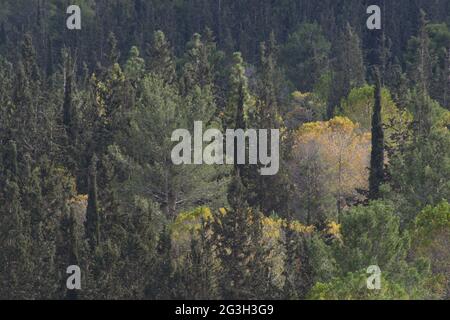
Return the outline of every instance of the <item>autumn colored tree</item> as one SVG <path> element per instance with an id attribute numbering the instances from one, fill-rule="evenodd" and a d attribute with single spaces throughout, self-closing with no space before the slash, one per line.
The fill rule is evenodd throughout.
<path id="1" fill-rule="evenodd" d="M 450 55 L 449 2 L 441 0 L 373 0 L 382 10 L 382 30 L 366 29 L 368 2 L 321 0 L 246 1 L 196 0 L 75 1 L 82 11 L 82 32 L 65 28 L 67 1 L 49 0 L 26 1 L 2 0 L 0 7 L 0 299 L 280 299 L 448 299 L 448 200 L 450 196 L 450 116 L 449 109 Z M 280 170 L 276 176 L 260 176 L 260 165 L 175 165 L 170 157 L 175 144 L 170 137 L 177 128 L 192 132 L 194 121 L 201 121 L 204 129 L 280 129 Z M 374 263 L 382 269 L 382 288 L 378 291 L 367 291 L 365 270 Z M 74 263 L 82 269 L 82 291 L 68 291 L 66 268 Z M 380 68 L 381 81 L 376 81 L 370 70 Z"/>
<path id="2" fill-rule="evenodd" d="M 358 126 L 347 118 L 337 117 L 327 122 L 315 122 L 305 124 L 298 130 L 293 150 L 294 154 L 291 165 L 300 182 L 307 184 L 306 188 L 299 183 L 297 185 L 310 209 L 315 201 L 312 197 L 317 197 L 316 190 L 321 190 L 324 195 L 333 197 L 336 206 L 334 211 L 339 219 L 342 210 L 347 206 L 347 201 L 355 201 L 358 197 L 357 189 L 363 189 L 367 188 L 369 158 L 370 151 L 370 135 L 358 132 Z M 298 162 L 303 163 L 300 168 L 296 167 Z M 312 217 L 309 212 L 310 219 L 316 219 L 319 217 Z M 323 201 L 319 200 L 318 204 L 323 205 Z M 315 212 L 321 212 L 316 206 Z"/>

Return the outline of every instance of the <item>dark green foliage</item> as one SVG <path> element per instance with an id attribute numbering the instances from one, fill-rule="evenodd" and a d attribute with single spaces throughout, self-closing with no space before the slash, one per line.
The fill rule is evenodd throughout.
<path id="1" fill-rule="evenodd" d="M 298 234 L 286 227 L 285 232 L 285 244 L 286 256 L 284 273 L 285 281 L 283 291 L 283 298 L 291 300 L 304 299 L 311 288 L 312 282 L 312 267 L 309 260 L 311 256 L 310 256 L 308 244 L 309 239 L 304 236 Z"/>
<path id="2" fill-rule="evenodd" d="M 86 212 L 86 223 L 85 221 L 86 236 L 92 249 L 93 249 L 99 244 L 100 238 L 100 221 L 98 203 L 97 176 L 97 167 L 98 159 L 95 153 L 92 157 L 88 175 L 88 202 Z"/>
<path id="3" fill-rule="evenodd" d="M 158 257 L 153 270 L 153 274 L 149 275 L 148 284 L 145 291 L 146 297 L 152 299 L 168 299 L 173 298 L 174 291 L 171 289 L 176 285 L 174 277 L 174 271 L 172 259 L 172 246 L 170 232 L 167 228 L 164 228 L 160 235 L 156 250 Z"/>
<path id="4" fill-rule="evenodd" d="M 286 67 L 286 73 L 289 79 L 293 84 L 297 88 L 304 92 L 309 92 L 323 74 L 327 71 L 328 65 L 328 57 L 331 45 L 328 40 L 324 37 L 322 28 L 317 23 L 312 24 L 302 24 L 296 32 L 290 35 L 288 40 L 283 50 L 283 62 Z"/>
<path id="5" fill-rule="evenodd" d="M 337 244 L 336 253 L 336 258 L 339 263 L 342 274 L 361 270 L 371 265 L 377 265 L 383 270 L 387 272 L 398 271 L 404 262 L 407 254 L 408 246 L 408 238 L 400 232 L 400 223 L 399 219 L 395 214 L 393 205 L 389 203 L 377 202 L 372 202 L 368 207 L 361 206 L 353 208 L 342 220 L 342 244 Z"/>
<path id="6" fill-rule="evenodd" d="M 449 5 L 447 0 L 426 0 L 372 1 L 382 7 L 382 31 L 370 31 L 365 29 L 367 1 L 257 0 L 239 1 L 204 0 L 156 1 L 78 1 L 82 10 L 82 32 L 65 29 L 65 1 L 48 0 L 36 2 L 4 0 L 0 6 L 0 299 L 290 299 L 323 298 L 368 299 L 399 298 L 424 299 L 448 297 L 448 282 L 445 274 L 447 231 L 441 228 L 446 208 L 442 201 L 450 199 L 450 160 L 449 109 L 450 53 Z M 332 220 L 336 205 L 328 190 L 328 171 L 336 164 L 315 152 L 292 152 L 296 130 L 305 123 L 332 118 L 349 92 L 366 84 L 375 82 L 375 102 L 372 119 L 372 152 L 369 177 L 359 172 L 366 192 L 356 199 L 339 199 L 340 225 Z M 194 122 L 203 121 L 203 129 L 280 129 L 280 172 L 273 176 L 260 176 L 258 165 L 173 165 L 171 135 L 177 128 L 192 131 Z M 414 118 L 413 123 L 382 123 L 381 88 L 389 89 L 400 112 L 410 111 Z M 378 293 L 366 293 L 364 280 L 367 266 L 379 264 L 386 286 Z M 78 265 L 82 272 L 82 291 L 67 290 L 68 265 Z M 393 132 L 394 144 L 385 147 L 384 132 Z M 206 216 L 189 215 L 200 207 Z M 413 236 L 413 248 L 409 248 L 409 231 Z M 371 72 L 374 66 L 380 70 L 376 77 Z"/>
<path id="7" fill-rule="evenodd" d="M 274 297 L 272 290 L 271 278 L 269 277 L 267 261 L 268 253 L 262 246 L 261 221 L 261 215 L 244 206 L 240 206 L 226 212 L 225 214 L 219 213 L 214 217 L 216 221 L 213 226 L 214 236 L 214 242 L 217 249 L 217 257 L 220 262 L 222 267 L 219 278 L 220 289 L 221 297 L 225 299 L 255 299 L 259 297 Z"/>
<path id="8" fill-rule="evenodd" d="M 335 114 L 336 110 L 335 109 L 340 103 L 340 99 L 346 96 L 350 93 L 351 89 L 363 86 L 365 82 L 365 68 L 363 62 L 363 58 L 362 45 L 359 36 L 350 25 L 347 25 L 340 33 L 335 45 L 336 58 L 331 63 L 331 73 L 332 83 L 328 98 L 328 104 L 327 117 L 331 119 Z"/>
<path id="9" fill-rule="evenodd" d="M 381 82 L 379 72 L 376 68 L 375 74 L 376 73 L 375 77 L 376 81 L 375 85 L 374 104 L 372 119 L 372 144 L 370 168 L 369 187 L 369 195 L 370 199 L 374 200 L 380 197 L 379 191 L 380 187 L 384 179 L 384 135 L 381 111 L 382 113 L 381 98 Z"/>
<path id="10" fill-rule="evenodd" d="M 149 51 L 149 64 L 148 68 L 149 70 L 165 80 L 168 84 L 172 84 L 175 80 L 176 76 L 175 71 L 175 63 L 174 58 L 170 44 L 166 39 L 165 34 L 161 31 L 156 31 L 154 34 L 154 38 L 151 46 L 148 51 Z"/>

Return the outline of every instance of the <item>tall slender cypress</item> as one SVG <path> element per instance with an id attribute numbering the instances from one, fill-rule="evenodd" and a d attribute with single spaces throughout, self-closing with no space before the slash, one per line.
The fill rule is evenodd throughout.
<path id="1" fill-rule="evenodd" d="M 92 158 L 89 170 L 88 179 L 88 201 L 86 215 L 85 229 L 86 233 L 86 237 L 89 241 L 91 249 L 94 249 L 99 242 L 99 215 L 98 210 L 97 187 L 97 172 L 96 168 L 98 160 L 96 155 L 94 154 Z"/>
<path id="2" fill-rule="evenodd" d="M 375 80 L 375 94 L 374 98 L 375 100 L 372 118 L 372 146 L 370 167 L 369 188 L 369 195 L 370 199 L 376 199 L 380 197 L 380 186 L 384 178 L 384 136 L 381 112 L 382 112 L 381 99 L 381 82 L 378 68 L 375 68 L 374 74 Z"/>

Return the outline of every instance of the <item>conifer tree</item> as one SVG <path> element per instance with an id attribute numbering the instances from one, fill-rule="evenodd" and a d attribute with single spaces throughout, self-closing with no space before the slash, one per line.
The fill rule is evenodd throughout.
<path id="1" fill-rule="evenodd" d="M 197 33 L 193 35 L 192 39 L 188 42 L 186 52 L 184 56 L 182 78 L 182 91 L 186 93 L 193 89 L 196 86 L 203 88 L 207 87 L 211 90 L 213 90 L 215 86 L 215 82 L 218 72 L 217 67 L 221 60 L 221 52 L 217 49 L 211 29 L 206 29 L 206 35 L 203 40 L 201 35 Z"/>
<path id="2" fill-rule="evenodd" d="M 386 27 L 385 22 L 386 20 L 383 14 L 381 20 L 382 25 L 380 29 L 367 30 L 366 35 L 366 40 L 367 62 L 369 68 L 382 65 L 383 49 L 384 42 L 385 38 L 385 33 Z M 375 0 L 370 3 L 370 5 L 376 5 L 381 8 L 382 14 L 386 13 L 384 9 L 385 8 L 384 4 L 384 0 Z"/>
<path id="3" fill-rule="evenodd" d="M 222 268 L 220 280 L 221 296 L 225 299 L 247 299 L 251 298 L 253 293 L 250 288 L 252 284 L 250 283 L 251 275 L 250 265 L 252 250 L 252 240 L 250 232 L 251 220 L 251 209 L 246 209 L 246 205 L 225 213 L 224 217 L 220 217 L 220 223 L 214 224 L 214 234 L 216 238 L 216 244 L 218 252 L 218 258 L 221 263 Z"/>
<path id="4" fill-rule="evenodd" d="M 63 71 L 64 73 L 64 91 L 63 114 L 63 122 L 68 140 L 69 147 L 74 147 L 76 140 L 76 112 L 75 108 L 73 94 L 74 96 L 73 87 L 74 83 L 75 63 L 72 58 L 71 54 L 67 49 L 63 50 L 64 67 Z"/>
<path id="5" fill-rule="evenodd" d="M 262 128 L 279 128 L 280 124 L 279 123 L 280 112 L 278 104 L 277 89 L 278 89 L 276 81 L 279 81 L 277 62 L 277 46 L 273 33 L 271 33 L 271 37 L 269 43 L 262 42 L 260 45 L 259 70 L 258 97 L 256 110 L 257 124 Z"/>
<path id="6" fill-rule="evenodd" d="M 272 31 L 268 44 L 261 42 L 260 49 L 260 56 L 258 78 L 255 108 L 254 112 L 249 120 L 251 127 L 270 130 L 275 129 L 283 130 L 283 122 L 281 117 L 280 104 L 278 95 L 280 91 L 282 80 L 277 63 L 278 58 L 277 55 L 278 50 L 274 35 Z M 261 176 L 258 166 L 249 167 L 248 188 L 250 189 L 248 202 L 251 207 L 259 207 L 264 213 L 269 214 L 275 212 L 281 215 L 285 214 L 287 209 L 287 201 L 289 185 L 286 174 L 283 169 L 276 176 Z M 280 156 L 283 157 L 283 146 L 280 146 Z M 273 152 L 269 147 L 267 152 Z"/>
<path id="7" fill-rule="evenodd" d="M 165 35 L 161 30 L 154 32 L 153 38 L 153 42 L 148 51 L 149 59 L 147 65 L 147 69 L 151 72 L 164 79 L 167 84 L 173 84 L 176 79 L 175 59 L 173 54 L 171 45 L 167 40 Z"/>
<path id="8" fill-rule="evenodd" d="M 100 225 L 99 206 L 98 201 L 97 178 L 97 167 L 98 159 L 96 155 L 94 154 L 91 159 L 88 176 L 88 200 L 85 225 L 86 237 L 88 239 L 91 250 L 93 250 L 100 242 Z"/>
<path id="9" fill-rule="evenodd" d="M 129 79 L 135 82 L 143 78 L 145 70 L 145 62 L 143 58 L 140 55 L 139 49 L 135 46 L 133 46 L 130 51 L 128 60 L 127 61 L 125 65 L 125 72 Z"/>
<path id="10" fill-rule="evenodd" d="M 3 160 L 0 164 L 0 198 L 2 205 L 0 208 L 0 223 L 1 229 L 0 246 L 3 250 L 0 250 L 0 296 L 4 299 L 20 299 L 33 298 L 32 285 L 33 284 L 32 277 L 33 266 L 29 226 L 23 209 L 21 204 L 20 185 L 18 170 L 17 148 L 15 141 L 10 141 L 2 147 Z"/>
<path id="11" fill-rule="evenodd" d="M 22 187 L 22 201 L 23 205 L 26 209 L 26 213 L 30 218 L 30 234 L 32 239 L 33 273 L 34 280 L 33 287 L 36 288 L 33 293 L 36 298 L 53 298 L 58 287 L 58 278 L 53 275 L 57 274 L 55 261 L 57 226 L 57 220 L 55 212 L 59 212 L 58 208 L 49 205 L 59 200 L 58 198 L 53 198 L 54 194 L 52 194 L 53 182 L 46 182 L 45 173 L 52 174 L 49 162 L 41 160 L 40 166 L 35 167 L 30 164 L 31 159 L 27 157 L 24 164 L 25 168 L 24 179 Z M 64 198 L 64 194 L 59 193 L 59 197 Z"/>
<path id="12" fill-rule="evenodd" d="M 108 35 L 107 44 L 108 46 L 106 59 L 107 63 L 107 67 L 110 67 L 119 62 L 120 55 L 120 51 L 119 51 L 117 38 L 113 32 L 109 32 L 111 33 Z"/>
<path id="13" fill-rule="evenodd" d="M 173 287 L 177 285 L 173 281 L 174 272 L 172 258 L 172 243 L 170 231 L 166 225 L 160 234 L 156 250 L 157 256 L 153 272 L 147 276 L 149 276 L 145 292 L 146 298 L 153 299 L 169 299 L 173 297 L 174 292 Z"/>
<path id="14" fill-rule="evenodd" d="M 373 200 L 379 198 L 380 187 L 383 182 L 384 178 L 384 135 L 382 119 L 381 92 L 381 82 L 378 68 L 375 70 L 375 77 L 376 81 L 375 86 L 374 105 L 372 119 L 372 146 L 370 166 L 369 187 L 369 197 Z"/>
<path id="15" fill-rule="evenodd" d="M 33 45 L 33 42 L 31 34 L 25 34 L 21 47 L 21 57 L 24 67 L 26 75 L 30 80 L 32 82 L 38 85 L 40 78 L 40 74 L 39 67 L 37 63 L 36 55 L 36 51 Z"/>
<path id="16" fill-rule="evenodd" d="M 347 97 L 351 90 L 352 89 L 362 86 L 365 82 L 365 69 L 363 63 L 363 56 L 360 38 L 353 28 L 348 23 L 345 28 L 339 33 L 339 37 L 337 40 L 335 49 L 337 56 L 332 63 L 332 90 L 330 93 L 327 117 L 331 119 L 335 114 L 335 107 L 339 106 L 341 99 Z"/>
<path id="17" fill-rule="evenodd" d="M 182 290 L 176 290 L 186 298 L 205 300 L 220 299 L 218 276 L 219 278 L 219 272 L 213 240 L 212 229 L 212 225 L 211 221 L 206 221 L 202 220 L 201 224 L 201 228 L 199 232 L 193 232 L 191 235 L 190 251 L 187 253 L 178 276 L 182 282 Z"/>
<path id="18" fill-rule="evenodd" d="M 314 271 L 311 262 L 313 253 L 311 251 L 311 242 L 310 235 L 306 234 L 301 234 L 294 230 L 292 226 L 292 221 L 286 221 L 286 225 L 283 226 L 284 235 L 285 237 L 284 242 L 285 256 L 283 274 L 285 278 L 283 289 L 283 298 L 292 300 L 305 299 L 313 283 L 313 275 Z"/>
<path id="19" fill-rule="evenodd" d="M 245 71 L 244 62 L 241 53 L 237 52 L 233 54 L 233 65 L 231 69 L 229 80 L 229 88 L 228 99 L 223 118 L 223 127 L 226 129 L 230 128 L 239 129 L 245 129 L 250 110 L 250 94 L 248 88 L 248 80 Z"/>
<path id="20" fill-rule="evenodd" d="M 73 208 L 67 208 L 61 221 L 62 235 L 63 245 L 60 245 L 61 265 L 58 267 L 62 270 L 58 270 L 62 273 L 62 279 L 66 276 L 64 272 L 67 267 L 72 265 L 79 266 L 81 261 L 80 256 L 79 234 L 77 222 Z M 61 291 L 65 293 L 63 294 L 66 300 L 76 300 L 80 297 L 77 290 L 67 290 L 65 282 L 61 280 Z"/>
<path id="21" fill-rule="evenodd" d="M 36 52 L 30 35 L 26 34 L 21 44 L 21 51 L 20 60 L 17 66 L 17 76 L 16 74 L 13 96 L 13 101 L 15 108 L 13 109 L 14 115 L 13 135 L 18 144 L 17 146 L 19 151 L 28 153 L 33 157 L 37 157 L 38 154 L 45 154 L 46 149 L 44 146 L 47 134 L 42 122 L 43 113 L 39 111 L 43 108 L 41 103 L 40 74 L 37 63 Z"/>
<path id="22" fill-rule="evenodd" d="M 65 1 L 37 0 L 31 6 L 25 1 L 2 0 L 0 7 L 0 238 L 0 299 L 266 299 L 343 298 L 347 299 L 386 298 L 446 298 L 449 290 L 445 279 L 448 233 L 443 226 L 447 209 L 440 201 L 450 198 L 450 146 L 449 121 L 450 30 L 447 25 L 449 1 L 372 0 L 358 3 L 326 0 L 316 3 L 312 0 L 259 1 L 256 10 L 253 1 L 159 0 L 114 1 L 80 1 L 83 32 L 64 28 Z M 259 165 L 207 165 L 174 165 L 170 155 L 176 142 L 170 138 L 176 129 L 187 129 L 192 134 L 193 121 L 202 121 L 204 133 L 207 129 L 281 129 L 280 170 L 276 176 L 260 176 Z M 351 106 L 352 91 L 367 81 L 374 84 L 375 102 L 372 118 L 357 114 L 372 97 Z M 383 273 L 382 291 L 366 291 L 366 267 L 378 263 Z M 380 90 L 387 85 L 399 110 L 394 120 L 381 113 Z M 67 266 L 76 264 L 82 268 L 82 291 L 66 290 Z M 366 29 L 367 5 L 378 5 L 382 10 L 382 30 Z M 336 121 L 321 121 L 343 112 L 356 123 L 337 116 Z M 369 199 L 392 199 L 367 203 L 361 194 L 369 188 Z M 199 206 L 209 213 L 203 222 L 196 213 Z M 389 137 L 385 147 L 383 139 L 382 114 Z M 373 90 L 368 85 L 354 91 L 359 102 L 359 94 Z M 372 123 L 372 151 L 370 167 L 369 159 L 371 119 Z M 365 73 L 378 67 L 379 78 Z M 408 249 L 409 233 L 413 236 L 413 249 Z M 138 51 L 150 41 L 144 56 Z M 389 161 L 384 160 L 384 148 L 388 150 Z M 299 222 L 315 225 L 305 229 Z M 430 259 L 432 269 L 422 260 Z"/>
<path id="23" fill-rule="evenodd" d="M 47 48 L 46 67 L 46 73 L 47 79 L 50 79 L 52 76 L 54 72 L 54 68 L 53 49 L 53 43 L 49 36 L 47 40 Z"/>
<path id="24" fill-rule="evenodd" d="M 427 100 L 429 93 L 431 74 L 431 56 L 429 51 L 430 41 L 428 33 L 426 29 L 428 23 L 425 12 L 422 10 L 420 11 L 421 17 L 421 25 L 419 31 L 419 45 L 416 54 L 416 63 L 414 66 L 414 79 L 419 100 L 417 100 L 416 113 L 418 128 L 418 134 L 425 136 L 429 134 L 432 124 L 430 104 Z"/>

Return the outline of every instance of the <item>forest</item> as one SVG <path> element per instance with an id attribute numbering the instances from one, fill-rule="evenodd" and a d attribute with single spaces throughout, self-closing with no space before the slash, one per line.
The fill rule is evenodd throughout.
<path id="1" fill-rule="evenodd" d="M 0 299 L 5 300 L 223 300 L 449 300 L 450 292 L 450 0 L 65 0 L 0 0 Z M 183 128 L 192 131 L 199 120 L 205 129 L 278 129 L 280 134 L 279 169 L 275 175 L 260 175 L 261 164 L 175 165 L 171 159 L 173 131 Z M 81 8 L 81 30 L 67 29 L 67 7 L 74 4 Z M 370 4 L 381 7 L 381 29 L 369 30 L 366 24 Z M 81 289 L 67 287 L 69 265 L 80 267 Z M 369 288 L 367 280 L 374 265 L 380 272 L 380 288 Z"/>

